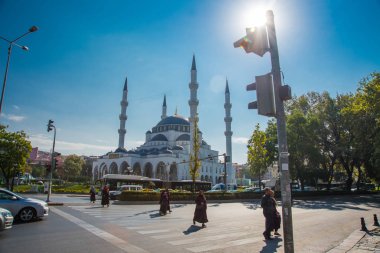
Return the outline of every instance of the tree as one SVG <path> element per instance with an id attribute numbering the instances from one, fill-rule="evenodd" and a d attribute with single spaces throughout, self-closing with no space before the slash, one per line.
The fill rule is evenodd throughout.
<path id="1" fill-rule="evenodd" d="M 302 190 L 304 187 L 305 183 L 316 185 L 318 173 L 317 172 L 320 162 L 320 151 L 318 148 L 318 144 L 315 137 L 316 130 L 318 126 L 315 115 L 316 108 L 321 99 L 318 94 L 313 92 L 294 99 L 289 102 L 287 121 L 287 129 L 289 153 L 289 161 L 290 171 L 293 179 L 299 180 Z"/>
<path id="2" fill-rule="evenodd" d="M 30 155 L 32 148 L 31 143 L 27 139 L 26 133 L 24 131 L 10 132 L 6 132 L 6 126 L 0 125 L 0 166 L 2 175 L 5 179 L 6 184 L 8 189 L 13 190 L 13 178 L 19 174 L 17 173 L 24 173 L 25 169 L 26 162 Z"/>
<path id="3" fill-rule="evenodd" d="M 78 176 L 82 170 L 83 167 L 85 163 L 83 158 L 79 156 L 75 155 L 71 155 L 67 156 L 63 164 L 63 171 L 64 175 L 66 178 L 67 179 L 71 178 L 72 179 Z"/>
<path id="4" fill-rule="evenodd" d="M 192 190 L 194 193 L 195 189 L 195 181 L 196 179 L 199 175 L 199 170 L 201 166 L 201 161 L 199 158 L 200 141 L 199 136 L 198 122 L 198 118 L 196 115 L 194 121 L 194 126 L 192 136 L 193 134 L 193 139 L 192 141 L 193 147 L 190 154 L 189 165 L 189 171 L 193 184 Z"/>
<path id="5" fill-rule="evenodd" d="M 248 142 L 248 151 L 247 155 L 248 161 L 247 161 L 251 175 L 259 177 L 259 186 L 261 190 L 261 176 L 266 172 L 268 167 L 270 164 L 270 157 L 268 156 L 268 152 L 266 148 L 267 138 L 265 132 L 260 130 L 260 126 L 261 125 L 257 124 L 253 133 L 251 137 Z"/>
<path id="6" fill-rule="evenodd" d="M 361 156 L 366 173 L 369 177 L 374 179 L 375 181 L 380 182 L 380 72 L 374 72 L 367 77 L 360 81 L 359 86 L 354 98 L 351 110 L 347 110 L 347 113 L 350 113 L 356 116 L 356 122 L 357 122 L 355 130 L 357 136 L 358 136 L 356 144 L 356 150 L 361 151 Z"/>

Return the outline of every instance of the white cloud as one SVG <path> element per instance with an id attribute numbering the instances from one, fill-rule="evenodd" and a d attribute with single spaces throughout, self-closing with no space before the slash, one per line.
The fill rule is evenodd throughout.
<path id="1" fill-rule="evenodd" d="M 216 93 L 223 92 L 225 88 L 226 82 L 226 77 L 221 75 L 214 75 L 211 79 L 210 84 L 210 88 L 212 92 Z"/>
<path id="2" fill-rule="evenodd" d="M 10 120 L 8 121 L 20 122 L 24 120 L 25 119 L 27 118 L 24 116 L 9 114 L 1 114 L 1 117 L 5 117 L 3 118 Z"/>
<path id="3" fill-rule="evenodd" d="M 243 144 L 247 145 L 248 143 L 249 138 L 243 137 L 232 137 L 232 142 L 236 144 Z"/>
<path id="4" fill-rule="evenodd" d="M 13 108 L 17 110 L 21 109 L 20 108 L 19 106 L 15 105 L 13 105 Z"/>
<path id="5" fill-rule="evenodd" d="M 114 146 L 102 145 L 86 144 L 88 143 L 71 142 L 59 140 L 56 140 L 55 146 L 55 150 L 64 154 L 92 155 L 101 155 L 114 150 L 118 147 Z M 32 147 L 37 147 L 41 150 L 52 150 L 53 139 L 49 136 L 41 134 L 38 135 L 31 135 L 29 138 L 32 143 Z M 144 143 L 143 141 L 129 141 L 127 146 L 134 145 L 138 146 Z"/>

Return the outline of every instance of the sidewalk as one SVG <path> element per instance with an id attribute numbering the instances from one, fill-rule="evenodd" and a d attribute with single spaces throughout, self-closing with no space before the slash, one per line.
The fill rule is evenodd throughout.
<path id="1" fill-rule="evenodd" d="M 356 230 L 339 245 L 326 253 L 367 253 L 371 252 L 380 253 L 380 227 L 373 227 L 366 231 Z"/>

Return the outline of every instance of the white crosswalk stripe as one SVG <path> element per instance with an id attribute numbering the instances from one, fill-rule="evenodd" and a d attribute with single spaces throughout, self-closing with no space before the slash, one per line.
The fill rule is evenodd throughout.
<path id="1" fill-rule="evenodd" d="M 254 244 L 263 241 L 262 231 L 264 227 L 255 227 L 249 223 L 242 225 L 241 222 L 222 220 L 215 220 L 211 223 L 209 223 L 206 229 L 202 229 L 198 226 L 193 226 L 188 219 L 173 217 L 176 215 L 169 215 L 162 217 L 157 216 L 159 210 L 148 210 L 142 212 L 132 208 L 119 207 L 107 208 L 92 208 L 80 206 L 72 206 L 71 208 L 86 214 L 118 225 L 119 226 L 132 231 L 146 237 L 163 242 L 174 247 L 180 247 L 185 252 L 201 252 L 216 251 L 229 248 L 233 252 L 233 247 L 237 247 L 244 245 Z"/>

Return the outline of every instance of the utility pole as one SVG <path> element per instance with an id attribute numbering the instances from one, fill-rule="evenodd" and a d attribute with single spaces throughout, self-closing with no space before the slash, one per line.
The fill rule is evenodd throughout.
<path id="1" fill-rule="evenodd" d="M 46 202 L 50 202 L 51 189 L 52 183 L 52 174 L 56 166 L 55 161 L 55 150 L 54 152 L 55 147 L 56 129 L 54 125 L 53 126 L 54 121 L 50 120 L 49 119 L 47 127 L 48 125 L 47 131 L 49 132 L 54 129 L 54 135 L 52 152 L 51 157 L 51 169 L 48 176 L 49 180 L 48 189 L 48 193 Z"/>
<path id="2" fill-rule="evenodd" d="M 258 114 L 276 118 L 277 123 L 278 146 L 281 189 L 282 211 L 283 219 L 284 241 L 285 253 L 294 253 L 294 247 L 292 221 L 291 198 L 291 191 L 290 184 L 288 151 L 287 147 L 286 126 L 284 107 L 283 101 L 291 99 L 291 88 L 287 85 L 282 85 L 281 80 L 281 73 L 273 11 L 268 10 L 266 14 L 267 20 L 265 26 L 254 27 L 253 29 L 247 27 L 246 31 L 247 35 L 234 43 L 234 47 L 242 47 L 248 53 L 254 53 L 262 57 L 266 52 L 270 51 L 272 68 L 271 72 L 265 75 L 255 77 L 256 82 L 246 86 L 247 91 L 256 90 L 257 101 L 252 102 L 248 104 L 248 109 L 258 109 Z"/>
<path id="3" fill-rule="evenodd" d="M 279 157 L 279 165 L 281 176 L 280 175 L 281 188 L 282 210 L 283 219 L 284 241 L 285 253 L 293 253 L 294 250 L 292 219 L 291 196 L 289 169 L 289 165 L 286 130 L 285 114 L 283 101 L 280 97 L 281 88 L 282 86 L 281 77 L 281 73 L 278 50 L 276 34 L 273 11 L 270 10 L 266 12 L 267 18 L 267 28 L 270 50 L 273 80 L 275 92 L 276 118 L 277 122 L 278 147 Z"/>

